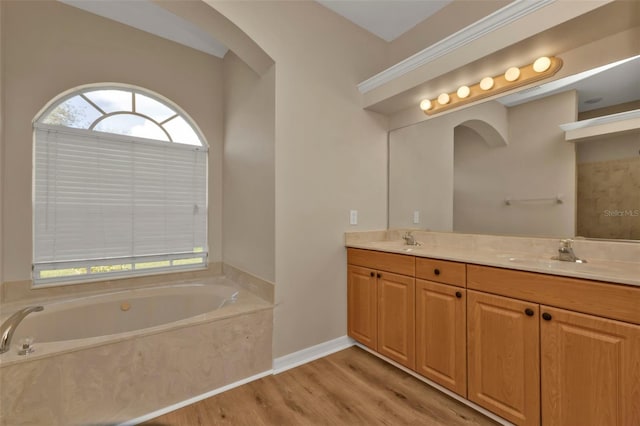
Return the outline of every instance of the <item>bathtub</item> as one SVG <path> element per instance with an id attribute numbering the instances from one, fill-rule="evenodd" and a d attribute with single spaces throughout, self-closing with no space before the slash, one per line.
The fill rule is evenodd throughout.
<path id="1" fill-rule="evenodd" d="M 0 356 L 0 425 L 31 425 L 116 424 L 126 422 L 271 369 L 272 305 L 240 288 L 223 276 L 206 281 L 122 291 L 45 303 L 28 303 L 43 305 L 44 311 L 29 314 L 16 329 L 10 351 Z M 18 355 L 17 348 L 25 339 L 32 339 L 34 352 L 25 356 Z M 11 313 L 3 309 L 3 320 Z"/>
<path id="2" fill-rule="evenodd" d="M 186 284 L 180 285 L 156 287 L 117 292 L 51 303 L 46 304 L 44 311 L 29 314 L 17 328 L 12 341 L 14 347 L 25 338 L 33 339 L 35 348 L 40 343 L 92 338 L 103 338 L 114 335 L 151 329 L 212 312 L 236 301 L 238 296 L 238 289 L 220 285 Z"/>

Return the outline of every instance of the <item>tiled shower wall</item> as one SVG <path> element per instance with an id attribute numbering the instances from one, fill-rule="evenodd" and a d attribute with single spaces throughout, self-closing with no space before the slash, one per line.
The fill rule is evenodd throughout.
<path id="1" fill-rule="evenodd" d="M 577 214 L 577 235 L 585 237 L 617 239 L 640 239 L 640 157 L 578 164 Z"/>

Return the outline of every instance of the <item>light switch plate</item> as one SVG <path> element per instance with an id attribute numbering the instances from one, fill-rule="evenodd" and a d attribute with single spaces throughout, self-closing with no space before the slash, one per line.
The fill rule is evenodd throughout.
<path id="1" fill-rule="evenodd" d="M 358 211 L 356 210 L 350 210 L 350 225 L 357 225 L 358 221 Z"/>

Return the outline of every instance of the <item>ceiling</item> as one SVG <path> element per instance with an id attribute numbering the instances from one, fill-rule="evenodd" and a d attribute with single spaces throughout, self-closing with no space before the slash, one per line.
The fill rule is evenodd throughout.
<path id="1" fill-rule="evenodd" d="M 226 54 L 228 48 L 208 34 L 189 22 L 176 16 L 149 0 L 57 0 L 63 3 L 121 23 L 221 58 Z M 387 41 L 391 41 L 409 30 L 454 0 L 315 0 L 320 4 L 326 7 L 375 35 Z"/>
<path id="2" fill-rule="evenodd" d="M 229 49 L 207 33 L 191 23 L 177 16 L 148 0 L 57 0 L 63 3 L 112 20 L 178 43 L 220 58 L 224 56 Z"/>
<path id="3" fill-rule="evenodd" d="M 432 15 L 454 0 L 315 0 L 320 4 L 330 9 L 364 29 L 388 42 L 392 41 Z"/>
<path id="4" fill-rule="evenodd" d="M 626 59 L 610 64 L 534 87 L 497 99 L 503 104 L 510 107 L 554 94 L 575 89 L 578 93 L 578 111 L 583 112 L 640 100 L 640 55 L 635 57 Z"/>
<path id="5" fill-rule="evenodd" d="M 177 16 L 148 0 L 57 0 L 63 3 L 121 23 L 221 58 L 226 54 L 228 48 L 195 25 Z M 513 105 L 561 91 L 573 89 L 579 92 L 580 111 L 586 111 L 632 100 L 640 99 L 640 58 L 619 66 L 589 74 L 585 74 L 573 79 L 568 78 L 533 88 L 500 99 L 506 105 Z M 398 37 L 449 4 L 453 0 L 314 0 L 370 32 L 385 40 L 390 41 Z M 599 102 L 585 104 L 586 100 L 602 98 Z"/>

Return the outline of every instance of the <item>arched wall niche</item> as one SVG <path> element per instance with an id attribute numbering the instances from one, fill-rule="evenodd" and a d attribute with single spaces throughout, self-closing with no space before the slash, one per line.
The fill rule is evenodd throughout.
<path id="1" fill-rule="evenodd" d="M 455 127 L 464 127 L 478 134 L 488 146 L 493 147 L 506 146 L 508 143 L 501 133 L 491 124 L 482 120 L 468 120 Z M 454 144 L 455 142 L 455 135 L 454 137 Z"/>

